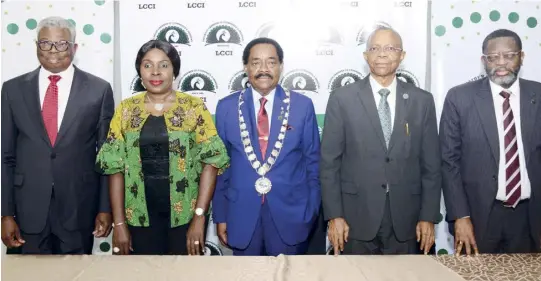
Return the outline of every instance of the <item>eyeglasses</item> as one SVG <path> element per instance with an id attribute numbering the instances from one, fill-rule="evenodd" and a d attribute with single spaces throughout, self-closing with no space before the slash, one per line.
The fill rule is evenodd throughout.
<path id="1" fill-rule="evenodd" d="M 509 62 L 515 59 L 521 52 L 519 51 L 517 52 L 512 52 L 493 54 L 483 54 L 483 57 L 486 58 L 487 61 L 491 63 L 494 63 L 499 61 L 502 56 L 505 62 Z"/>
<path id="2" fill-rule="evenodd" d="M 374 54 L 378 53 L 382 51 L 385 53 L 398 53 L 403 51 L 403 49 L 391 46 L 385 46 L 383 47 L 375 46 L 367 49 L 367 52 L 370 53 Z"/>
<path id="3" fill-rule="evenodd" d="M 67 41 L 64 40 L 55 42 L 47 40 L 41 40 L 36 42 L 39 48 L 43 51 L 48 51 L 52 50 L 53 45 L 57 51 L 62 52 L 66 51 L 73 42 Z"/>

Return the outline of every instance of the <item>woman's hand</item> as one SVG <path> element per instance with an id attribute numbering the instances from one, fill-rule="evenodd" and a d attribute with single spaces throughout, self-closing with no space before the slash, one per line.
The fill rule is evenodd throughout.
<path id="1" fill-rule="evenodd" d="M 206 220 L 205 216 L 194 216 L 191 221 L 187 234 L 187 239 L 186 244 L 187 242 L 188 255 L 200 255 L 204 252 L 205 244 L 205 240 L 204 233 Z"/>
<path id="2" fill-rule="evenodd" d="M 118 255 L 129 255 L 131 250 L 132 252 L 133 250 L 131 242 L 131 236 L 129 232 L 128 226 L 125 224 L 121 224 L 123 225 L 116 226 L 114 227 L 113 234 L 113 254 Z M 117 248 L 120 250 L 117 252 L 115 252 L 115 248 Z"/>

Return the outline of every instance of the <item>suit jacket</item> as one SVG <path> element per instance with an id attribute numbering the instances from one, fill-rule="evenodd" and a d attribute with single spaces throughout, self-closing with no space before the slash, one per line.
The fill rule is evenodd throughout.
<path id="1" fill-rule="evenodd" d="M 304 242 L 307 238 L 317 217 L 321 201 L 320 184 L 318 179 L 320 139 L 313 103 L 308 97 L 290 91 L 290 111 L 287 131 L 282 149 L 273 167 L 266 175 L 272 182 L 272 190 L 265 196 L 279 234 L 285 243 L 292 245 Z M 217 130 L 225 145 L 231 159 L 230 166 L 218 179 L 213 202 L 213 214 L 215 223 L 227 222 L 228 242 L 230 246 L 241 249 L 247 247 L 250 241 L 259 217 L 262 201 L 255 188 L 255 182 L 260 177 L 252 167 L 245 153 L 240 134 L 238 107 L 239 91 L 219 101 L 216 112 Z M 257 125 L 253 103 L 253 93 L 250 87 L 244 94 L 244 102 L 241 108 L 258 159 L 263 163 L 258 140 Z M 269 156 L 276 141 L 282 124 L 281 108 L 287 109 L 283 101 L 286 96 L 282 88 L 277 86 L 275 94 L 266 160 Z"/>
<path id="2" fill-rule="evenodd" d="M 321 151 L 321 178 L 324 213 L 327 220 L 340 217 L 345 219 L 350 227 L 349 238 L 367 241 L 375 238 L 383 217 L 386 198 L 386 185 L 389 184 L 389 197 L 394 231 L 399 240 L 407 240 L 415 238 L 417 221 L 437 222 L 441 193 L 441 160 L 438 139 L 434 100 L 430 93 L 406 83 L 398 80 L 394 123 L 388 149 L 385 143 L 377 108 L 368 77 L 362 80 L 337 89 L 330 97 L 326 112 Z"/>
<path id="3" fill-rule="evenodd" d="M 440 140 L 442 152 L 443 191 L 447 212 L 447 220 L 452 221 L 470 215 L 474 228 L 475 235 L 477 240 L 483 239 L 486 231 L 489 215 L 495 200 L 498 188 L 499 148 L 499 139 L 493 99 L 488 78 L 479 80 L 460 85 L 450 89 L 446 97 L 440 122 Z M 539 239 L 541 235 L 541 83 L 520 79 L 520 105 L 521 127 L 516 129 L 521 129 L 526 163 L 531 186 L 530 209 L 530 224 L 533 237 L 539 248 Z"/>
<path id="4" fill-rule="evenodd" d="M 43 121 L 39 96 L 39 68 L 33 71 L 7 81 L 3 84 L 1 98 L 2 188 L 2 216 L 15 216 L 20 228 L 26 233 L 40 233 L 46 224 L 53 189 L 59 208 L 58 218 L 67 230 L 92 228 L 97 212 L 110 212 L 107 179 L 95 172 L 95 161 L 97 150 L 105 140 L 114 108 L 113 94 L 110 84 L 100 78 L 75 68 L 73 81 L 66 109 L 59 130 L 55 146 L 51 145 Z"/>

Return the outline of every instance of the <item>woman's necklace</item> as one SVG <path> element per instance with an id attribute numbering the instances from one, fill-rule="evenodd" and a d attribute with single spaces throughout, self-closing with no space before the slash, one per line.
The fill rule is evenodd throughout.
<path id="1" fill-rule="evenodd" d="M 147 100 L 152 104 L 153 104 L 153 108 L 158 111 L 163 111 L 163 110 L 165 106 L 165 101 L 166 103 L 168 99 L 169 101 L 171 97 L 173 92 L 171 92 L 171 93 L 167 95 L 161 103 L 157 103 L 151 100 L 147 92 L 146 96 Z"/>

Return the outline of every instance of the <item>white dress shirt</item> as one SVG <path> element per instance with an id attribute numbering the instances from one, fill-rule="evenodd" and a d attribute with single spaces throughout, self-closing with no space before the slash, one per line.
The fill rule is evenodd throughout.
<path id="1" fill-rule="evenodd" d="M 72 63 L 67 69 L 59 73 L 53 73 L 47 70 L 43 67 L 40 68 L 39 75 L 39 86 L 40 104 L 42 109 L 47 89 L 50 83 L 49 76 L 52 75 L 58 75 L 62 78 L 57 82 L 58 90 L 58 119 L 57 117 L 58 124 L 57 128 L 59 129 L 64 115 L 70 93 L 74 75 L 74 67 Z"/>
<path id="2" fill-rule="evenodd" d="M 392 82 L 391 83 L 388 87 L 384 87 L 382 86 L 370 75 L 369 79 L 371 87 L 373 91 L 374 98 L 376 103 L 377 108 L 382 97 L 379 93 L 379 90 L 384 88 L 389 89 L 390 93 L 387 98 L 387 102 L 388 102 L 390 108 L 391 118 L 391 130 L 393 130 L 395 113 L 396 99 L 397 93 L 396 95 L 397 79 L 398 78 L 394 77 Z"/>
<path id="3" fill-rule="evenodd" d="M 275 87 L 268 95 L 264 96 L 267 100 L 266 104 L 265 105 L 265 109 L 267 113 L 269 122 L 269 134 L 270 132 L 272 117 L 273 105 L 276 89 Z M 257 126 L 258 114 L 259 111 L 261 106 L 260 98 L 264 97 L 252 87 L 253 98 L 255 113 L 256 126 Z"/>
<path id="4" fill-rule="evenodd" d="M 518 149 L 521 181 L 521 199 L 525 199 L 530 198 L 531 192 L 531 186 L 528 174 L 522 138 L 521 126 L 520 103 L 520 90 L 518 78 L 511 87 L 507 91 L 511 93 L 509 100 L 511 109 L 512 109 L 515 125 Z M 490 86 L 493 98 L 498 132 L 500 156 L 499 159 L 498 182 L 498 189 L 496 199 L 502 201 L 506 201 L 506 191 L 505 152 L 503 110 L 503 103 L 505 99 L 499 93 L 504 90 L 502 87 L 490 81 Z"/>

